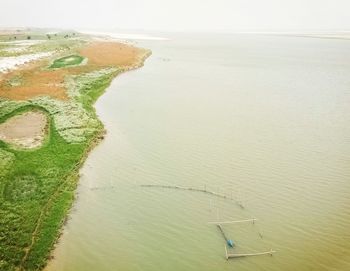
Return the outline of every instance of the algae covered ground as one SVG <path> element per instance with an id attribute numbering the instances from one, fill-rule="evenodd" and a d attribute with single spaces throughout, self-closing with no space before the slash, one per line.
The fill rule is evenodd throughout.
<path id="1" fill-rule="evenodd" d="M 1 58 L 13 57 L 41 52 L 51 52 L 49 57 L 24 64 L 4 73 L 0 77 L 0 123 L 4 123 L 12 117 L 30 111 L 40 111 L 47 115 L 49 121 L 44 142 L 40 147 L 32 149 L 18 148 L 0 140 L 0 270 L 41 270 L 45 265 L 74 199 L 74 193 L 78 179 L 78 171 L 91 148 L 103 137 L 104 131 L 103 125 L 96 116 L 93 104 L 109 85 L 114 77 L 123 71 L 141 66 L 150 51 L 109 41 L 110 53 L 118 52 L 130 55 L 129 60 L 121 65 L 117 62 L 106 65 L 103 58 L 100 63 L 92 53 L 83 55 L 79 53 L 92 44 L 97 47 L 100 42 L 102 47 L 107 46 L 103 41 L 94 42 L 93 37 L 84 36 L 77 33 L 49 35 L 42 33 L 35 33 L 35 42 L 27 42 L 27 34 L 22 33 L 23 42 L 19 42 L 18 37 L 14 41 L 14 35 L 1 36 L 0 53 Z M 40 84 L 42 91 L 31 92 L 31 86 Z M 83 59 L 89 60 L 89 57 L 94 58 L 94 62 L 87 64 L 81 64 Z M 55 92 L 60 89 L 65 94 L 58 97 Z M 25 46 L 17 44 L 31 44 Z"/>
<path id="2" fill-rule="evenodd" d="M 50 68 L 59 68 L 67 66 L 77 65 L 81 63 L 84 59 L 84 58 L 78 55 L 71 55 L 69 56 L 63 57 L 54 61 Z"/>

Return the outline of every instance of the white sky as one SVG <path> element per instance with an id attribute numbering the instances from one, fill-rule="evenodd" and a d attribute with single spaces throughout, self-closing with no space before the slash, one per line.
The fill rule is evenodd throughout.
<path id="1" fill-rule="evenodd" d="M 26 26 L 93 29 L 111 29 L 115 28 L 128 29 L 183 31 L 270 31 L 293 30 L 299 31 L 322 30 L 350 30 L 350 0 L 0 0 L 0 27 L 15 27 Z"/>

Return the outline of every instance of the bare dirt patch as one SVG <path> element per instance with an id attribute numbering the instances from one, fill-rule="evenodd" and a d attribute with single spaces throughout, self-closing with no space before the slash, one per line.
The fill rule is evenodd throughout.
<path id="1" fill-rule="evenodd" d="M 30 111 L 13 117 L 8 120 L 0 125 L 0 140 L 20 148 L 35 148 L 41 146 L 43 142 L 48 122 L 46 115 L 44 113 L 37 111 Z"/>
<path id="2" fill-rule="evenodd" d="M 6 98 L 14 100 L 25 100 L 30 99 L 37 96 L 49 96 L 58 99 L 63 100 L 67 99 L 66 91 L 64 87 L 64 73 L 58 71 L 54 71 L 50 72 L 36 69 L 30 69 L 22 72 L 14 73 L 6 80 L 0 81 L 0 96 Z M 7 83 L 15 76 L 21 79 L 22 85 L 12 86 Z"/>

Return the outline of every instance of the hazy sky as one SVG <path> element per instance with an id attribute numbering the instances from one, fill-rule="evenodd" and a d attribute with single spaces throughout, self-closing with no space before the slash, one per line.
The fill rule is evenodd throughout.
<path id="1" fill-rule="evenodd" d="M 350 0 L 56 0 L 0 0 L 0 26 L 29 26 L 71 28 L 102 29 L 114 28 L 183 31 L 245 31 L 264 30 L 350 30 Z"/>

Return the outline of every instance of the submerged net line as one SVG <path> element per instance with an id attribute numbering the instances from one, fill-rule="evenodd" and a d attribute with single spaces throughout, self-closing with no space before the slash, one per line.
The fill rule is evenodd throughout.
<path id="1" fill-rule="evenodd" d="M 203 189 L 191 187 L 187 187 L 174 185 L 170 185 L 152 184 L 144 184 L 139 186 L 142 186 L 140 187 L 156 188 L 160 188 L 182 190 L 196 192 L 208 194 L 216 197 L 228 200 L 234 201 L 240 208 L 245 209 L 245 208 L 241 201 L 234 199 L 231 195 L 231 197 L 224 194 L 219 193 L 212 191 L 209 190 L 205 188 Z M 256 232 L 261 240 L 266 246 L 266 242 L 264 241 L 264 237 L 262 233 L 260 228 L 256 224 Z M 226 242 L 227 242 L 228 238 L 222 228 L 220 224 L 217 224 L 217 226 L 222 235 Z M 266 254 L 268 252 L 264 253 L 262 254 Z M 259 253 L 256 255 L 260 255 Z"/>
<path id="2" fill-rule="evenodd" d="M 191 187 L 177 186 L 173 185 L 169 185 L 151 184 L 144 184 L 139 186 L 144 187 L 159 188 L 174 189 L 190 191 L 199 192 L 211 195 L 216 197 L 233 201 L 240 207 L 243 209 L 244 209 L 243 203 L 237 200 L 233 199 L 233 197 L 230 197 L 224 194 L 217 193 L 206 189 L 207 188 L 203 189 Z"/>

